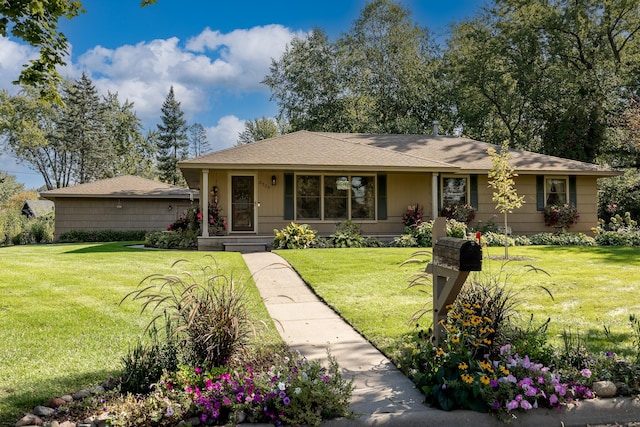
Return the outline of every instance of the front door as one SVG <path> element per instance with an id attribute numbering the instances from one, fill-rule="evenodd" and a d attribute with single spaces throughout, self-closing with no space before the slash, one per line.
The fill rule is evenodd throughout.
<path id="1" fill-rule="evenodd" d="M 231 223 L 231 231 L 238 232 L 255 232 L 255 214 L 254 191 L 254 176 L 231 176 L 232 184 Z"/>

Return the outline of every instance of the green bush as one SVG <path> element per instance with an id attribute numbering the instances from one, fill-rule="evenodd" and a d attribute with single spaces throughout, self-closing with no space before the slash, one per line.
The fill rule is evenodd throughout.
<path id="1" fill-rule="evenodd" d="M 145 235 L 144 242 L 145 246 L 163 249 L 186 249 L 197 248 L 198 244 L 198 236 L 191 229 L 186 231 L 157 231 L 148 233 Z"/>
<path id="2" fill-rule="evenodd" d="M 605 246 L 640 246 L 640 231 L 629 231 L 625 232 L 611 231 L 605 231 L 596 235 L 595 240 L 598 245 Z"/>
<path id="3" fill-rule="evenodd" d="M 45 243 L 53 241 L 53 218 L 43 217 L 45 218 L 38 218 L 30 221 L 31 223 L 30 233 L 35 243 Z"/>
<path id="4" fill-rule="evenodd" d="M 121 382 L 121 388 L 122 392 L 139 393 L 149 393 L 152 384 L 157 383 L 165 372 L 174 372 L 178 366 L 178 347 L 175 338 L 175 331 L 169 319 L 165 319 L 164 335 L 160 337 L 155 323 L 147 330 L 147 341 L 139 340 L 135 346 L 130 350 L 122 360 L 123 364 L 123 370 Z"/>
<path id="5" fill-rule="evenodd" d="M 570 233 L 564 232 L 562 233 L 541 233 L 529 236 L 530 244 L 533 245 L 547 245 L 570 246 L 596 246 L 596 240 L 592 237 L 586 235 L 582 233 Z"/>
<path id="6" fill-rule="evenodd" d="M 430 221 L 423 222 L 416 226 L 410 229 L 411 234 L 417 243 L 417 246 L 422 247 L 428 247 L 432 246 L 432 232 L 434 221 L 430 219 Z M 466 235 L 467 227 L 465 223 L 452 219 L 448 219 L 446 222 L 446 234 L 451 237 L 464 238 Z M 409 230 L 406 227 L 405 230 Z"/>
<path id="7" fill-rule="evenodd" d="M 301 224 L 299 225 L 292 221 L 290 224 L 281 230 L 274 229 L 274 234 L 273 249 L 306 249 L 312 247 L 316 238 L 316 231 L 312 230 L 307 224 Z"/>
<path id="8" fill-rule="evenodd" d="M 84 231 L 86 230 L 72 230 L 61 235 L 59 239 L 60 243 L 72 243 L 95 242 L 133 241 L 142 241 L 145 239 L 146 231 L 142 230 L 132 230 L 128 231 L 112 230 Z"/>

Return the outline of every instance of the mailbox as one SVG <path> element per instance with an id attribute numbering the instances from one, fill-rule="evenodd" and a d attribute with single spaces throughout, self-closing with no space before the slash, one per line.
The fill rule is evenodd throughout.
<path id="1" fill-rule="evenodd" d="M 482 271 L 482 250 L 480 245 L 475 241 L 451 237 L 442 237 L 437 240 L 433 247 L 433 263 L 439 266 L 447 267 L 457 271 Z"/>

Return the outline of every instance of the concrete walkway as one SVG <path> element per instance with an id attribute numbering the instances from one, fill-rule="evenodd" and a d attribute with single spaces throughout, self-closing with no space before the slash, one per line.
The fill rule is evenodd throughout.
<path id="1" fill-rule="evenodd" d="M 285 342 L 309 359 L 325 359 L 328 351 L 335 357 L 347 379 L 353 378 L 355 387 L 350 408 L 356 415 L 356 419 L 343 419 L 327 421 L 322 426 L 348 427 L 352 425 L 375 426 L 389 425 L 418 426 L 505 426 L 493 416 L 470 411 L 459 410 L 448 412 L 430 408 L 423 404 L 424 397 L 404 375 L 382 354 L 317 297 L 284 259 L 270 251 L 242 254 L 268 310 Z M 555 411 L 539 409 L 518 416 L 513 425 L 522 426 L 567 426 L 623 425 L 640 421 L 640 400 L 619 398 L 580 402 L 565 409 Z"/>

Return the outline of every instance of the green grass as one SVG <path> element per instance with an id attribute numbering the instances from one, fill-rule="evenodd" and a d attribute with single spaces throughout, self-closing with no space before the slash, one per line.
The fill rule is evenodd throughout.
<path id="1" fill-rule="evenodd" d="M 518 313 L 524 324 L 533 313 L 535 323 L 539 324 L 550 318 L 549 335 L 551 343 L 561 349 L 563 331 L 581 335 L 591 351 L 615 351 L 622 354 L 635 354 L 639 349 L 633 349 L 629 314 L 640 314 L 640 248 L 614 247 L 579 247 L 534 246 L 509 248 L 510 258 L 523 258 L 506 262 L 495 259 L 504 255 L 504 248 L 484 248 L 483 272 L 475 273 L 478 280 L 485 281 L 497 277 L 516 293 L 519 300 Z M 412 315 L 422 309 L 431 309 L 432 286 L 409 287 L 409 280 L 412 275 L 423 271 L 430 256 L 423 256 L 424 263 L 400 265 L 417 251 L 413 248 L 374 248 L 368 249 L 336 249 L 279 251 L 322 298 L 383 352 L 390 354 L 403 336 L 415 332 L 415 325 L 410 322 Z M 428 328 L 431 324 L 431 311 L 420 320 L 421 327 Z M 547 274 L 530 271 L 528 265 L 544 270 Z M 604 332 L 605 326 L 611 331 L 608 337 Z"/>
<path id="2" fill-rule="evenodd" d="M 140 315 L 140 305 L 128 300 L 120 306 L 121 299 L 137 286 L 147 275 L 157 273 L 165 274 L 203 265 L 211 265 L 214 261 L 204 253 L 192 251 L 160 251 L 128 248 L 126 242 L 92 244 L 19 246 L 0 248 L 0 425 L 14 425 L 17 419 L 36 405 L 45 404 L 50 398 L 101 382 L 111 375 L 118 375 L 122 358 L 142 333 L 152 315 L 148 313 Z M 214 253 L 214 257 L 221 271 L 239 281 L 253 282 L 240 254 L 234 253 Z M 261 341 L 274 343 L 280 340 L 254 285 L 249 288 L 255 319 L 265 319 L 270 329 L 260 335 Z M 189 266 L 181 264 L 179 269 L 171 269 L 171 264 L 180 258 L 194 262 Z"/>

